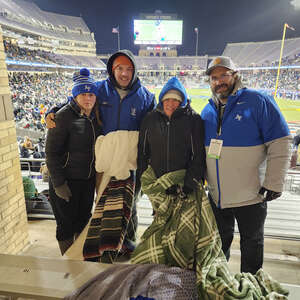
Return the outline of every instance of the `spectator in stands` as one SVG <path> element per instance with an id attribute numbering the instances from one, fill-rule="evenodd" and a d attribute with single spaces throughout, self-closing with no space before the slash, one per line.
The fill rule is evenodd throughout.
<path id="1" fill-rule="evenodd" d="M 67 105 L 60 109 L 56 115 L 56 127 L 48 131 L 46 142 L 46 163 L 50 174 L 49 187 L 50 202 L 56 219 L 57 227 L 56 235 L 62 255 L 72 245 L 74 240 L 80 233 L 89 221 L 94 198 L 95 188 L 95 168 L 94 147 L 96 139 L 100 134 L 102 129 L 100 120 L 97 117 L 95 105 L 96 101 L 97 87 L 88 69 L 83 68 L 78 72 L 74 73 L 73 80 L 72 97 Z"/>
<path id="2" fill-rule="evenodd" d="M 142 123 L 139 134 L 138 155 L 138 179 L 150 165 L 157 179 L 167 173 L 182 169 L 186 169 L 186 173 L 184 179 L 180 186 L 178 184 L 170 186 L 166 191 L 167 194 L 177 195 L 182 191 L 185 195 L 189 194 L 198 187 L 198 182 L 204 179 L 204 175 L 206 167 L 205 159 L 204 136 L 204 126 L 201 117 L 190 107 L 185 88 L 177 78 L 173 77 L 166 83 L 161 92 L 159 98 L 159 104 L 155 110 L 147 114 Z"/>
<path id="3" fill-rule="evenodd" d="M 39 138 L 37 143 L 35 147 L 35 152 L 38 153 L 39 157 L 41 158 L 45 158 L 45 139 L 41 137 L 42 138 Z"/>
<path id="4" fill-rule="evenodd" d="M 34 150 L 33 144 L 31 140 L 28 136 L 25 136 L 24 139 L 23 147 L 24 147 L 29 150 Z"/>
<path id="5" fill-rule="evenodd" d="M 148 111 L 151 111 L 155 105 L 155 97 L 145 87 L 141 85 L 139 78 L 137 76 L 137 68 L 133 54 L 127 50 L 122 50 L 113 54 L 109 59 L 107 65 L 107 70 L 109 77 L 105 80 L 97 82 L 97 86 L 99 99 L 99 109 L 103 126 L 103 131 L 104 135 L 111 134 L 118 134 L 118 131 L 138 131 L 142 120 Z M 126 180 L 117 180 L 113 177 L 102 194 L 109 194 L 111 198 L 114 185 L 120 186 L 119 192 L 130 190 L 134 191 L 130 205 L 132 208 L 128 226 L 123 225 L 123 229 L 126 233 L 124 242 L 120 251 L 113 247 L 108 251 L 102 253 L 94 251 L 90 252 L 87 246 L 85 253 L 89 260 L 99 260 L 103 262 L 113 262 L 119 256 L 123 256 L 128 257 L 135 247 L 137 222 L 136 205 L 136 200 L 140 187 L 135 185 L 135 174 L 132 172 L 131 176 Z M 53 121 L 54 115 L 50 112 L 46 118 L 47 127 L 52 127 L 56 125 Z"/>
<path id="6" fill-rule="evenodd" d="M 22 158 L 28 158 L 30 157 L 30 153 L 32 152 L 29 152 L 34 150 L 33 144 L 31 140 L 28 136 L 25 136 L 24 138 L 24 142 L 22 143 L 21 148 L 20 154 Z"/>
<path id="7" fill-rule="evenodd" d="M 257 91 L 244 88 L 241 82 L 241 77 L 230 57 L 220 56 L 211 61 L 206 73 L 209 77 L 209 81 L 212 93 L 212 97 L 202 111 L 201 115 L 205 125 L 205 143 L 207 154 L 207 178 L 211 203 L 223 243 L 222 247 L 228 261 L 230 254 L 230 247 L 233 239 L 235 219 L 238 225 L 240 235 L 241 265 L 241 272 L 249 272 L 254 274 L 263 264 L 264 232 L 264 225 L 267 212 L 267 202 L 275 199 L 281 196 L 286 172 L 289 165 L 291 136 L 286 122 L 273 98 Z M 260 175 L 260 167 L 266 161 L 266 170 Z"/>
<path id="8" fill-rule="evenodd" d="M 298 149 L 300 142 L 300 130 L 297 130 L 296 134 L 293 139 L 293 151 L 291 157 L 290 168 L 295 168 L 297 167 L 298 159 Z"/>
<path id="9" fill-rule="evenodd" d="M 300 142 L 300 130 L 297 130 L 296 134 L 293 139 L 293 146 L 298 149 Z"/>

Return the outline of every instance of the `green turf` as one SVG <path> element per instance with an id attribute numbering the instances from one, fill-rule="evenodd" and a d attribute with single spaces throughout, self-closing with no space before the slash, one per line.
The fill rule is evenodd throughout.
<path id="1" fill-rule="evenodd" d="M 287 121 L 300 121 L 300 101 L 295 101 L 286 99 L 278 98 L 277 97 L 276 101 L 282 112 L 282 113 Z M 192 107 L 199 113 L 202 111 L 203 107 L 207 104 L 208 98 L 209 98 L 211 94 L 209 89 L 187 89 L 187 92 L 189 96 L 192 100 Z M 160 90 L 158 89 L 152 89 L 152 92 L 154 92 L 158 101 L 159 94 Z"/>

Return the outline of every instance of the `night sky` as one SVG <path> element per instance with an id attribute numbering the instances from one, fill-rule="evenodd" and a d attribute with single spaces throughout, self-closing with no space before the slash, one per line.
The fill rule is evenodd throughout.
<path id="1" fill-rule="evenodd" d="M 104 54 L 111 53 L 117 50 L 117 34 L 112 34 L 112 27 L 120 27 L 120 41 L 121 49 L 129 49 L 137 55 L 138 47 L 133 44 L 133 20 L 138 18 L 140 13 L 152 13 L 156 10 L 160 10 L 164 13 L 174 13 L 178 15 L 178 19 L 183 19 L 183 44 L 178 49 L 178 55 L 195 55 L 196 35 L 194 31 L 195 26 L 199 28 L 199 42 L 198 55 L 217 55 L 222 53 L 227 42 L 247 42 L 277 40 L 282 38 L 283 25 L 285 22 L 294 27 L 296 31 L 287 30 L 286 38 L 300 37 L 300 0 L 209 0 L 203 1 L 197 0 L 93 0 L 33 0 L 42 10 L 82 17 L 92 32 L 94 32 L 97 44 L 97 54 Z"/>

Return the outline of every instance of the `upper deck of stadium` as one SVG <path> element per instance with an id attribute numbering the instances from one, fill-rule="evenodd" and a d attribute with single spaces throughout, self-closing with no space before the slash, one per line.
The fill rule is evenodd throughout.
<path id="1" fill-rule="evenodd" d="M 93 35 L 81 17 L 77 17 L 47 12 L 43 11 L 36 5 L 34 3 L 21 0 L 0 0 L 0 23 L 14 28 L 18 28 L 22 31 L 44 36 L 51 37 L 58 39 L 62 39 L 95 43 Z"/>
<path id="2" fill-rule="evenodd" d="M 254 65 L 259 66 L 267 66 L 274 65 L 279 62 L 279 57 L 281 45 L 281 40 L 272 40 L 274 41 L 256 42 L 234 43 L 228 43 L 224 50 L 223 55 L 228 56 L 234 58 L 237 65 L 241 67 L 245 67 Z M 294 38 L 290 39 L 286 39 L 283 50 L 283 64 L 289 64 L 293 60 L 298 57 L 298 65 L 300 65 L 300 38 Z"/>

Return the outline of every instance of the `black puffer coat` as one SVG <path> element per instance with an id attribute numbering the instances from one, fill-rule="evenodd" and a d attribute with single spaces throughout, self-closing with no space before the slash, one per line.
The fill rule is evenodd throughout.
<path id="1" fill-rule="evenodd" d="M 46 162 L 51 178 L 54 187 L 60 186 L 69 179 L 87 179 L 95 175 L 95 159 L 94 148 L 97 137 L 101 134 L 102 130 L 93 112 L 91 113 L 90 117 L 81 114 L 80 109 L 76 102 L 72 99 L 69 103 L 58 111 L 55 116 L 56 128 L 50 129 L 48 130 L 46 142 Z"/>
<path id="2" fill-rule="evenodd" d="M 200 116 L 187 104 L 185 107 L 179 107 L 172 115 L 170 119 L 165 115 L 160 105 L 152 112 L 148 113 L 144 119 L 141 126 L 139 138 L 138 153 L 138 179 L 150 163 L 154 171 L 157 178 L 168 172 L 186 168 L 187 172 L 185 178 L 184 185 L 193 190 L 197 184 L 194 180 L 199 181 L 204 178 L 204 174 L 206 169 L 206 157 L 204 145 L 204 129 L 203 122 Z"/>

